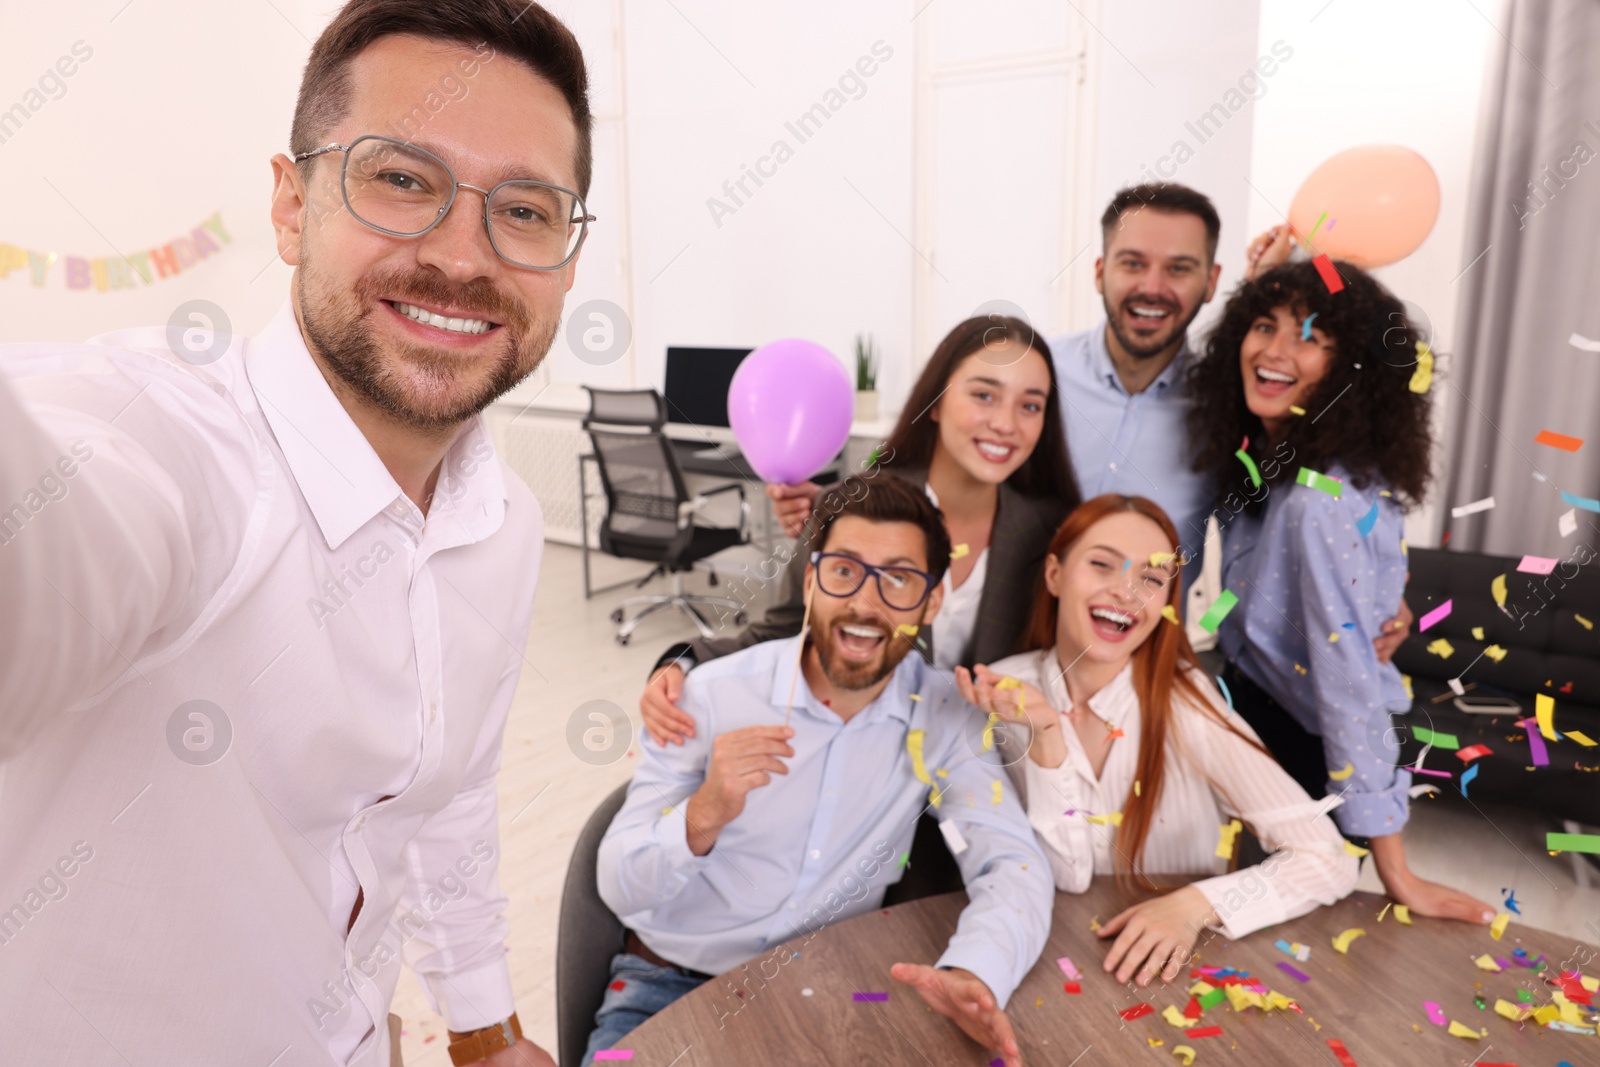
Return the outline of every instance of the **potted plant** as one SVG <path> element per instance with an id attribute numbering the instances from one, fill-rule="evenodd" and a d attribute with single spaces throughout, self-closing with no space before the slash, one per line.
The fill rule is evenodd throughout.
<path id="1" fill-rule="evenodd" d="M 876 378 L 878 370 L 878 355 L 872 335 L 857 334 L 855 341 L 856 394 L 855 405 L 855 417 L 861 421 L 875 421 L 878 417 L 878 394 L 876 390 Z"/>

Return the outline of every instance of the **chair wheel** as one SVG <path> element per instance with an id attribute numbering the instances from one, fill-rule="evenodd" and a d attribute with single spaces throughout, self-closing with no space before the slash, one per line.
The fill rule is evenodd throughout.
<path id="1" fill-rule="evenodd" d="M 743 626 L 748 622 L 748 617 L 746 612 L 742 610 L 735 613 L 735 621 L 736 625 Z"/>
<path id="2" fill-rule="evenodd" d="M 614 623 L 621 623 L 624 615 L 622 608 L 616 608 L 610 614 L 610 621 Z"/>
<path id="3" fill-rule="evenodd" d="M 631 635 L 617 634 L 615 639 L 619 645 L 624 646 L 628 645 Z"/>
<path id="4" fill-rule="evenodd" d="M 719 578 L 714 570 L 709 572 L 709 577 L 708 586 L 713 589 L 717 588 L 720 584 Z"/>

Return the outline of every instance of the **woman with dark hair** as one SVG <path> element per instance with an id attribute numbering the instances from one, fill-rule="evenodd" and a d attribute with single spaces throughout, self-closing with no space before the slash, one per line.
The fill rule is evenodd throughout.
<path id="1" fill-rule="evenodd" d="M 1127 909 L 1098 929 L 1102 938 L 1116 937 L 1103 967 L 1120 981 L 1173 980 L 1183 969 L 1202 929 L 1213 926 L 1232 939 L 1335 902 L 1354 889 L 1359 867 L 1328 817 L 1262 746 L 1248 724 L 1232 712 L 1197 662 L 1176 613 L 1180 597 L 1178 533 L 1165 513 L 1148 498 L 1106 494 L 1084 503 L 1067 518 L 1051 541 L 1023 652 L 989 666 L 955 672 L 965 698 L 991 716 L 995 742 L 1008 757 L 1008 770 L 1052 869 L 1058 891 L 1084 893 L 1093 875 L 1115 875 L 1148 891 L 1163 888 L 1152 875 L 1208 876 Z M 1271 854 L 1257 867 L 1228 871 L 1240 825 L 1247 825 Z"/>
<path id="2" fill-rule="evenodd" d="M 1080 499 L 1066 448 L 1053 362 L 1047 345 L 1024 321 L 1003 315 L 965 319 L 942 340 L 916 382 L 895 428 L 868 474 L 898 476 L 924 488 L 943 514 L 954 549 L 944 584 L 944 606 L 936 623 L 919 634 L 895 637 L 910 640 L 940 669 L 1005 655 L 1018 649 L 1036 580 L 1052 530 Z M 694 722 L 676 704 L 686 670 L 694 664 L 762 641 L 792 636 L 801 630 L 805 609 L 800 588 L 815 518 L 799 531 L 800 541 L 784 569 L 779 603 L 738 635 L 675 645 L 659 660 L 639 704 L 647 731 L 660 744 L 693 736 Z M 818 486 L 787 487 L 809 513 Z"/>
<path id="3" fill-rule="evenodd" d="M 1432 441 L 1427 383 L 1432 361 L 1399 299 L 1355 265 L 1335 263 L 1343 288 L 1333 293 L 1310 261 L 1274 266 L 1234 291 L 1209 339 L 1206 355 L 1192 370 L 1194 467 L 1244 491 L 1217 512 L 1224 540 L 1223 589 L 1239 599 L 1219 631 L 1233 704 L 1308 794 L 1337 793 L 1336 821 L 1358 850 L 1368 845 L 1388 895 L 1419 914 L 1488 923 L 1494 910 L 1479 900 L 1411 873 L 1400 836 L 1408 817 L 1411 775 L 1401 767 L 1390 715 L 1408 712 L 1412 701 L 1397 667 L 1379 660 L 1371 642 L 1403 593 L 1406 575 L 1403 517 L 1427 492 Z"/>

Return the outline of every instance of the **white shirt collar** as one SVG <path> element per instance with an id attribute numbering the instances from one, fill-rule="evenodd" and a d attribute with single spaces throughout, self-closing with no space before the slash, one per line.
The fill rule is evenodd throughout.
<path id="1" fill-rule="evenodd" d="M 1111 681 L 1090 697 L 1087 703 L 1091 711 L 1114 727 L 1124 726 L 1130 710 L 1139 708 L 1138 701 L 1132 685 L 1132 665 L 1130 660 Z M 1044 684 L 1043 689 L 1055 707 L 1062 712 L 1069 712 L 1074 705 L 1068 693 L 1064 674 L 1055 650 L 1051 647 L 1040 651 L 1039 671 Z"/>
<path id="2" fill-rule="evenodd" d="M 401 489 L 332 390 L 307 348 L 290 300 L 286 301 L 265 329 L 247 342 L 243 359 L 253 392 L 301 491 L 330 549 L 335 549 L 387 507 L 410 508 Z M 470 422 L 447 452 L 436 487 L 435 502 L 448 501 L 462 523 L 463 542 L 481 539 L 499 526 L 505 511 L 505 486 L 490 441 L 481 415 Z"/>

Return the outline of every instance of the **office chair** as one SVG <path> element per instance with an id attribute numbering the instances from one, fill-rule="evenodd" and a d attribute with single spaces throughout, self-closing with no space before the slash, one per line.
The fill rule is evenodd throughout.
<path id="1" fill-rule="evenodd" d="M 690 496 L 675 452 L 662 430 L 666 416 L 663 400 L 654 390 L 607 390 L 584 386 L 590 395 L 590 410 L 582 425 L 590 437 L 608 509 L 599 531 L 600 550 L 614 556 L 651 562 L 657 565 L 636 584 L 640 588 L 658 575 L 671 574 L 673 588 L 669 594 L 631 596 L 612 612 L 611 620 L 620 624 L 615 639 L 624 646 L 643 619 L 659 611 L 676 607 L 693 621 L 705 639 L 716 633 L 701 608 L 722 608 L 732 612 L 736 626 L 747 621 L 742 603 L 730 597 L 685 593 L 681 576 L 698 562 L 728 548 L 749 542 L 749 506 L 742 483 L 733 482 Z M 740 496 L 740 517 L 738 528 L 699 526 L 693 520 L 710 499 L 731 490 Z M 711 586 L 719 584 L 712 568 Z M 628 618 L 628 610 L 641 609 Z"/>
<path id="2" fill-rule="evenodd" d="M 610 957 L 623 949 L 624 926 L 599 897 L 596 868 L 599 845 L 626 796 L 626 782 L 609 794 L 589 817 L 574 847 L 559 907 L 556 987 L 559 1064 L 563 1067 L 575 1067 L 582 1059 L 610 978 Z"/>

